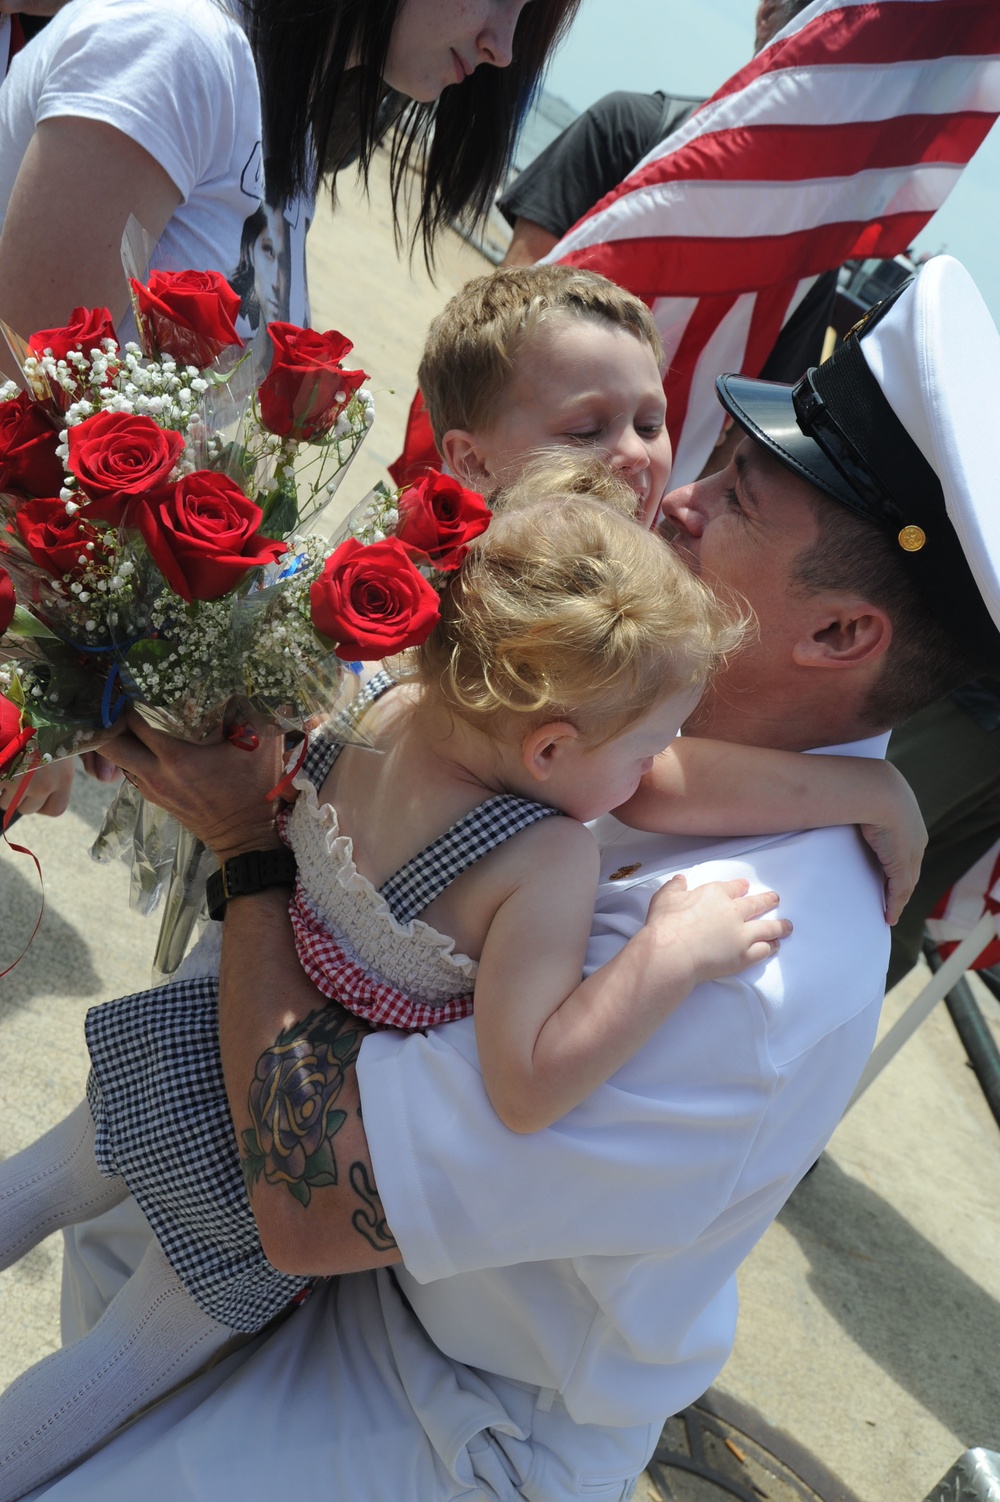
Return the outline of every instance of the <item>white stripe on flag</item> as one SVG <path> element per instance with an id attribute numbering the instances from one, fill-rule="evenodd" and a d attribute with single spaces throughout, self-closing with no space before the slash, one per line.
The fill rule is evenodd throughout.
<path id="1" fill-rule="evenodd" d="M 932 212 L 945 200 L 963 170 L 961 165 L 935 163 L 856 173 L 849 178 L 767 183 L 764 193 L 758 183 L 681 182 L 637 190 L 560 242 L 560 256 L 594 243 L 607 244 L 639 238 L 743 238 L 756 235 L 781 235 L 812 229 L 825 222 L 871 221 L 889 213 Z M 600 220 L 601 234 L 586 234 L 589 225 Z"/>

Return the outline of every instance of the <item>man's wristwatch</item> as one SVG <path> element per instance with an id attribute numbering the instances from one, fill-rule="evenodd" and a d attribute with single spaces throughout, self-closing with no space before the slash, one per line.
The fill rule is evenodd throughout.
<path id="1" fill-rule="evenodd" d="M 291 850 L 283 847 L 251 851 L 229 858 L 207 879 L 205 888 L 210 918 L 222 922 L 228 898 L 253 894 L 274 886 L 293 886 L 296 878 L 296 859 Z"/>

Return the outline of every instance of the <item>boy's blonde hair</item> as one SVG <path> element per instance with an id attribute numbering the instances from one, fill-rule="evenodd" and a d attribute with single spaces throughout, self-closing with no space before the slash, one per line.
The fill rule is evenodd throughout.
<path id="1" fill-rule="evenodd" d="M 498 739 L 515 740 L 537 725 L 558 719 L 573 723 L 585 740 L 597 745 L 621 733 L 667 697 L 698 686 L 742 639 L 747 621 L 692 575 L 659 536 L 646 530 L 634 517 L 635 493 L 602 465 L 558 454 L 538 460 L 519 481 L 493 496 L 494 518 L 443 592 L 440 623 L 414 657 L 413 670 L 422 687 L 459 718 Z"/>
<path id="2" fill-rule="evenodd" d="M 498 416 L 514 374 L 515 363 L 524 340 L 547 318 L 557 313 L 593 320 L 628 332 L 648 345 L 658 365 L 664 352 L 649 308 L 638 298 L 597 273 L 560 265 L 503 268 L 467 282 L 430 325 L 417 377 L 438 446 L 451 428 L 486 433 Z"/>

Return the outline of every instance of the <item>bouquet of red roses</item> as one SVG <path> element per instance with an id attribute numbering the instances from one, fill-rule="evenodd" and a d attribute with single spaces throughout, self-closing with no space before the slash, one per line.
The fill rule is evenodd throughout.
<path id="1" fill-rule="evenodd" d="M 328 657 L 327 680 L 336 684 L 341 668 L 332 643 L 314 635 L 310 648 L 311 687 L 304 697 L 293 679 L 271 684 L 275 699 L 255 687 L 234 638 L 233 615 L 239 602 L 290 553 L 291 541 L 326 505 L 373 419 L 363 371 L 341 368 L 352 345 L 342 336 L 274 324 L 268 328 L 273 355 L 267 377 L 257 386 L 253 360 L 233 326 L 239 300 L 220 276 L 211 272 L 153 273 L 146 283 L 131 283 L 142 344 L 119 347 L 106 310 L 75 309 L 66 328 L 37 331 L 25 344 L 5 330 L 28 387 L 0 386 L 0 551 L 4 573 L 0 683 L 5 724 L 19 726 L 0 746 L 0 770 L 7 776 L 101 740 L 128 702 L 135 702 L 171 732 L 198 739 L 224 731 L 251 695 L 261 711 L 297 723 L 315 711 L 316 668 Z M 315 471 L 306 485 L 300 455 L 307 445 Z"/>
<path id="2" fill-rule="evenodd" d="M 296 730 L 345 701 L 350 665 L 396 653 L 424 639 L 437 617 L 437 588 L 490 518 L 482 499 L 439 475 L 402 494 L 374 491 L 353 514 L 337 547 L 303 530 L 328 503 L 373 418 L 363 371 L 341 368 L 352 346 L 342 335 L 269 324 L 270 368 L 262 381 L 235 328 L 236 298 L 216 273 L 155 273 L 131 284 L 140 344 L 119 348 L 107 310 L 75 309 L 66 328 L 38 331 L 25 343 L 4 329 L 28 387 L 0 386 L 0 776 L 14 776 L 105 739 L 129 702 L 159 727 L 190 740 L 227 735 L 251 744 L 255 717 Z M 124 784 L 95 847 L 97 857 L 132 856 L 133 905 L 151 911 L 172 865 L 187 908 L 198 894 L 201 853 L 168 818 L 150 809 Z M 313 475 L 305 484 L 302 451 L 313 458 Z"/>
<path id="3" fill-rule="evenodd" d="M 439 617 L 439 593 L 464 557 L 469 543 L 487 528 L 491 514 L 480 495 L 463 489 L 453 478 L 434 473 L 401 493 L 375 487 L 347 517 L 333 546 L 316 536 L 294 537 L 281 561 L 262 570 L 251 587 L 237 597 L 231 617 L 231 652 L 241 664 L 246 686 L 245 707 L 265 715 L 294 682 L 301 702 L 315 703 L 318 717 L 337 716 L 338 737 L 364 740 L 353 723 L 353 692 L 362 663 L 401 653 L 425 640 Z M 204 882 L 215 865 L 202 848 L 167 816 L 146 806 L 134 788 L 123 782 L 93 851 L 96 859 L 131 857 L 133 907 L 150 912 L 167 888 L 166 908 L 154 961 L 156 979 L 171 975 L 181 960 L 195 920 L 203 905 Z M 337 684 L 331 682 L 327 652 L 331 652 L 341 675 Z"/>

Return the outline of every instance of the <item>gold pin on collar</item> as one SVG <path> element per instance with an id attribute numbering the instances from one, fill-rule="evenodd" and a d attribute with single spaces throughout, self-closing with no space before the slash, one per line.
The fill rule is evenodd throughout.
<path id="1" fill-rule="evenodd" d="M 926 535 L 923 529 L 917 525 L 911 524 L 902 528 L 898 534 L 899 545 L 906 551 L 911 553 L 919 551 L 923 548 L 926 542 Z"/>

